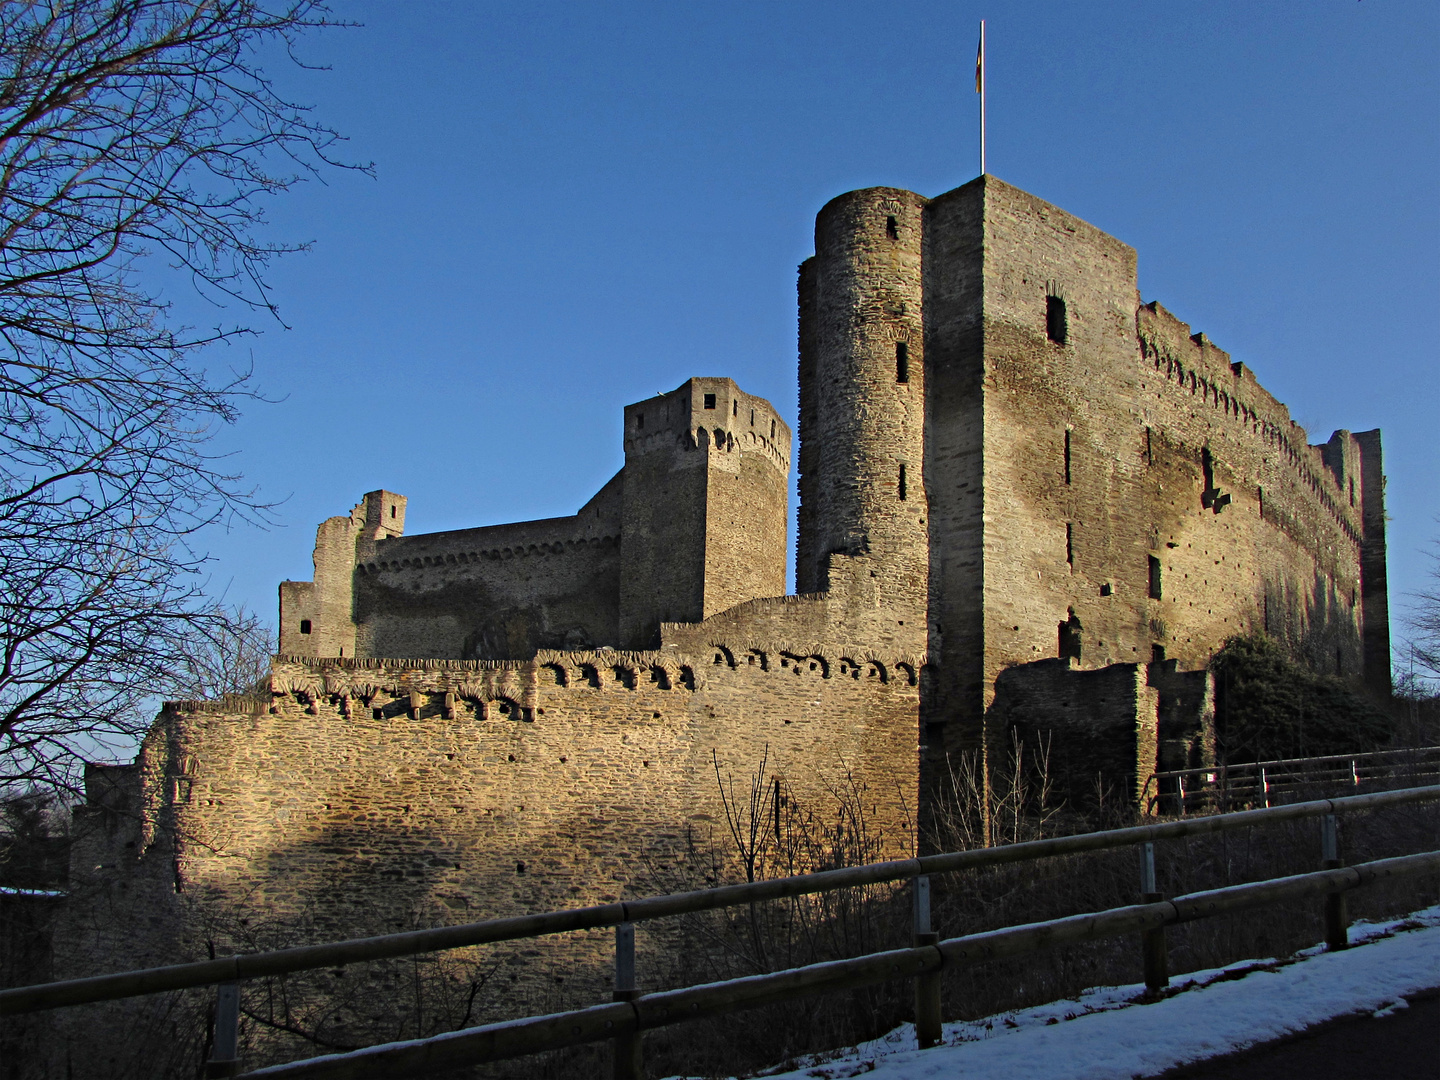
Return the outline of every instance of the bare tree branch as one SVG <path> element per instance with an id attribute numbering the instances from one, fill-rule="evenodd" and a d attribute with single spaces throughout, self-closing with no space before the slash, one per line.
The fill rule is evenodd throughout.
<path id="1" fill-rule="evenodd" d="M 304 247 L 262 239 L 265 200 L 333 164 L 338 137 L 276 91 L 258 56 L 290 54 L 303 34 L 333 24 L 324 7 L 308 0 L 0 0 L 0 782 L 74 787 L 82 758 L 127 748 L 146 723 L 142 702 L 177 685 L 229 692 L 199 657 L 225 655 L 257 632 L 253 618 L 216 607 L 202 592 L 203 557 L 188 542 L 206 524 L 265 519 L 268 509 L 208 445 L 257 393 L 247 370 L 217 376 L 199 361 L 202 348 L 250 332 L 243 324 L 197 332 L 174 322 L 153 271 L 180 272 L 206 297 L 274 315 L 263 273 L 272 258 Z"/>

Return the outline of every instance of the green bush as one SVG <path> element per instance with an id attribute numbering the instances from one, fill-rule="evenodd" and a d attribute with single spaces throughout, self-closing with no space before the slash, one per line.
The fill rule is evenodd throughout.
<path id="1" fill-rule="evenodd" d="M 1216 691 L 1217 752 L 1225 762 L 1259 761 L 1360 752 L 1379 748 L 1391 740 L 1393 721 L 1369 698 L 1338 678 L 1320 675 L 1295 662 L 1275 641 L 1262 634 L 1231 637 L 1211 661 Z"/>

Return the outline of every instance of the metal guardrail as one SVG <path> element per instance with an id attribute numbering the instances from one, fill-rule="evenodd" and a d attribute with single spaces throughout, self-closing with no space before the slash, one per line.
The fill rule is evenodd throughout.
<path id="1" fill-rule="evenodd" d="M 1147 813 L 1169 810 L 1181 816 L 1194 808 L 1225 813 L 1233 807 L 1270 807 L 1272 799 L 1282 794 L 1319 786 L 1347 785 L 1356 789 L 1379 783 L 1401 781 L 1411 785 L 1440 781 L 1440 745 L 1393 750 L 1242 763 L 1156 772 L 1148 776 L 1142 798 Z"/>
<path id="2" fill-rule="evenodd" d="M 1440 785 L 1435 785 L 1131 827 L 908 859 L 576 909 L 372 937 L 0 990 L 0 1015 L 15 1014 L 456 948 L 630 923 L 864 885 L 1120 847 L 1288 821 L 1440 799 Z"/>
<path id="3" fill-rule="evenodd" d="M 610 1039 L 630 1039 L 645 1030 L 826 993 L 866 986 L 1031 953 L 1066 944 L 1136 933 L 1153 933 L 1171 925 L 1316 896 L 1330 896 L 1388 878 L 1440 870 L 1440 850 L 1197 893 L 1176 898 L 969 935 L 907 949 L 897 949 L 761 975 L 648 994 L 584 1009 L 492 1024 L 413 1041 L 387 1044 L 264 1068 L 243 1074 L 239 1080 L 321 1080 L 390 1080 Z"/>

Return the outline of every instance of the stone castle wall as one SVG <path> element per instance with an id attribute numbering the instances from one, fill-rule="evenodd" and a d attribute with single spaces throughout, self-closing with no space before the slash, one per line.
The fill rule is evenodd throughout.
<path id="1" fill-rule="evenodd" d="M 133 765 L 106 791 L 114 828 L 94 832 L 83 857 L 109 884 L 109 900 L 76 907 L 62 978 L 247 949 L 235 914 L 272 941 L 321 940 L 601 903 L 664 890 L 667 870 L 688 859 L 708 874 L 731 847 L 716 768 L 744 801 L 763 760 L 767 785 L 778 781 L 790 807 L 830 820 L 842 790 L 857 798 L 883 857 L 905 857 L 915 851 L 917 656 L 882 655 L 840 645 L 760 648 L 719 643 L 701 653 L 544 651 L 527 663 L 278 659 L 271 680 L 272 706 L 243 712 L 205 704 L 167 706 Z M 575 992 L 594 997 L 605 991 L 609 939 L 596 933 L 578 944 L 557 939 L 497 947 L 486 955 L 517 977 L 506 1014 L 547 1007 L 546 981 L 520 977 L 554 962 Z"/>
<path id="2" fill-rule="evenodd" d="M 372 492 L 346 517 L 329 518 L 317 531 L 314 582 L 285 582 L 280 587 L 281 647 L 287 655 L 323 657 L 403 657 L 461 659 L 527 659 L 538 649 L 643 648 L 655 645 L 661 621 L 696 622 L 749 599 L 784 593 L 791 432 L 766 400 L 743 393 L 729 378 L 694 379 L 669 393 L 625 409 L 625 467 L 574 516 L 409 536 L 403 535 L 405 499 L 387 492 Z"/>
<path id="3" fill-rule="evenodd" d="M 891 187 L 848 193 L 818 214 L 815 255 L 799 268 L 799 596 L 783 596 L 790 432 L 771 405 L 722 378 L 700 378 L 624 409 L 625 467 L 574 517 L 405 537 L 403 497 L 380 491 L 319 529 L 314 580 L 281 585 L 281 645 L 267 710 L 167 707 L 133 767 L 96 798 L 123 801 L 136 824 L 98 831 L 83 855 L 99 905 L 74 905 L 95 946 L 70 955 L 68 973 L 199 955 L 203 908 L 243 907 L 311 939 L 568 907 L 660 890 L 655 870 L 727 831 L 715 769 L 745 788 L 761 761 L 800 805 L 830 807 L 842 782 L 863 795 L 886 856 L 921 847 L 933 791 L 959 752 L 1021 744 L 1046 753 L 1057 793 L 1080 807 L 1102 796 L 1141 800 L 1151 771 L 1213 763 L 1216 752 L 1209 659 L 1229 636 L 1264 629 L 1316 670 L 1388 691 L 1383 478 L 1379 432 L 1338 432 L 1318 447 L 1243 366 L 1137 290 L 1135 250 L 1071 215 L 988 176 L 932 200 Z M 503 952 L 517 971 L 560 947 L 542 943 Z M 158 912 L 132 941 L 115 939 L 115 924 Z M 603 990 L 598 937 L 586 977 Z"/>
<path id="4" fill-rule="evenodd" d="M 1138 304 L 1134 252 L 1094 228 L 1007 186 L 991 182 L 985 188 L 987 232 L 985 382 L 987 542 L 1004 555 L 986 560 L 986 676 L 1056 650 L 1058 626 L 1073 612 L 1083 627 L 1084 667 L 1149 660 L 1159 654 L 1199 668 L 1232 634 L 1264 630 L 1288 643 L 1315 668 L 1359 680 L 1363 677 L 1360 501 L 1365 497 L 1359 443 L 1342 431 L 1331 442 L 1347 449 L 1348 470 L 1334 475 L 1288 414 L 1242 366 L 1156 305 Z M 1067 331 L 1063 344 L 1047 336 L 1046 309 L 1050 296 L 1064 300 Z"/>

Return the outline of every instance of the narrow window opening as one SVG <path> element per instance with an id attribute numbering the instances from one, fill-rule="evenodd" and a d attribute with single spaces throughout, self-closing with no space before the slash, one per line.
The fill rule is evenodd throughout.
<path id="1" fill-rule="evenodd" d="M 891 215 L 886 218 L 886 232 L 888 237 L 892 240 L 898 240 L 899 236 L 898 231 L 898 224 L 896 216 Z"/>
<path id="2" fill-rule="evenodd" d="M 1204 483 L 1204 487 L 1208 492 L 1214 488 L 1214 460 L 1208 447 L 1202 448 L 1202 470 Z"/>
<path id="3" fill-rule="evenodd" d="M 1351 508 L 1355 508 L 1355 485 L 1354 480 L 1352 477 L 1349 481 L 1349 501 Z"/>
<path id="4" fill-rule="evenodd" d="M 637 429 L 643 429 L 645 425 L 645 418 L 643 413 L 639 413 L 637 416 Z"/>
<path id="5" fill-rule="evenodd" d="M 1152 429 L 1147 426 L 1145 430 L 1145 457 L 1147 466 L 1153 465 L 1154 461 L 1153 457 L 1152 434 Z"/>
<path id="6" fill-rule="evenodd" d="M 344 647 L 340 645 L 339 650 L 339 656 L 343 658 L 344 654 Z"/>
<path id="7" fill-rule="evenodd" d="M 1162 599 L 1162 576 L 1160 560 L 1153 555 L 1148 557 L 1148 597 L 1156 600 Z"/>
<path id="8" fill-rule="evenodd" d="M 1063 659 L 1072 658 L 1079 662 L 1082 658 L 1082 625 L 1075 613 L 1073 608 L 1069 608 L 1067 620 L 1059 624 L 1058 631 L 1058 656 Z"/>
<path id="9" fill-rule="evenodd" d="M 897 383 L 909 383 L 908 346 L 907 342 L 896 342 L 895 352 L 896 358 L 896 377 Z"/>
<path id="10" fill-rule="evenodd" d="M 738 417 L 738 400 L 736 401 L 732 401 L 732 416 Z"/>
<path id="11" fill-rule="evenodd" d="M 1160 663 L 1166 661 L 1166 650 L 1165 646 L 1154 642 L 1151 647 L 1151 663 Z"/>
<path id="12" fill-rule="evenodd" d="M 303 635 L 308 635 L 312 633 L 312 624 L 311 620 L 306 619 L 300 621 L 300 633 Z"/>
<path id="13" fill-rule="evenodd" d="M 703 408 L 707 410 L 714 410 L 716 407 L 716 395 L 712 393 L 704 394 L 703 403 Z"/>
<path id="14" fill-rule="evenodd" d="M 1046 330 L 1048 339 L 1052 342 L 1062 345 L 1066 343 L 1068 327 L 1067 322 L 1066 303 L 1061 297 L 1053 296 L 1047 296 L 1046 315 Z"/>
<path id="15" fill-rule="evenodd" d="M 750 426 L 754 427 L 755 421 L 755 412 L 752 408 L 750 411 Z"/>
<path id="16" fill-rule="evenodd" d="M 1064 434 L 1064 478 L 1065 484 L 1070 485 L 1072 481 L 1072 432 L 1067 428 Z"/>
<path id="17" fill-rule="evenodd" d="M 772 419 L 770 426 L 770 438 L 774 440 L 776 433 L 776 422 Z"/>
<path id="18" fill-rule="evenodd" d="M 390 507 L 390 516 L 393 520 L 397 515 L 397 510 L 396 506 L 392 505 Z"/>
<path id="19" fill-rule="evenodd" d="M 1073 571 L 1074 559 L 1074 546 L 1073 523 L 1066 523 L 1066 561 Z"/>
<path id="20" fill-rule="evenodd" d="M 898 475 L 898 496 L 901 501 L 905 501 L 907 497 L 907 473 L 905 464 L 900 464 Z"/>

